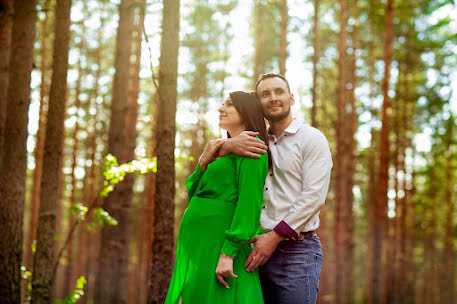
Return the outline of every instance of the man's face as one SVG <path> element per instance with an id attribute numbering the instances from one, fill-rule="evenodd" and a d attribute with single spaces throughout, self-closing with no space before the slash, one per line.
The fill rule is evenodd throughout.
<path id="1" fill-rule="evenodd" d="M 290 108 L 294 103 L 294 96 L 289 91 L 286 83 L 282 79 L 277 77 L 268 78 L 260 82 L 257 88 L 257 93 L 259 97 L 265 117 L 271 122 L 281 121 L 290 115 Z"/>

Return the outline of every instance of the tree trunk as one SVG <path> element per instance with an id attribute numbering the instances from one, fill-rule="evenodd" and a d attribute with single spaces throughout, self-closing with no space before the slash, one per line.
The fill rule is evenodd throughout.
<path id="1" fill-rule="evenodd" d="M 94 108 L 95 112 L 91 118 L 91 124 L 93 127 L 90 138 L 90 144 L 88 156 L 90 160 L 90 167 L 86 171 L 88 175 L 87 188 L 87 202 L 93 202 L 96 196 L 97 186 L 96 160 L 98 141 L 101 132 L 98 130 L 97 125 L 99 121 L 99 113 L 100 109 L 96 101 L 100 94 L 99 91 L 100 90 L 99 83 L 102 73 L 102 46 L 103 34 L 105 26 L 105 18 L 100 13 L 100 26 L 97 32 L 97 40 L 99 44 L 97 48 L 95 61 L 97 68 L 95 75 L 93 93 L 90 99 L 90 107 Z M 87 283 L 85 290 L 85 295 L 81 300 L 82 304 L 86 303 L 93 300 L 95 289 L 95 283 L 97 271 L 97 260 L 99 250 L 98 246 L 99 242 L 95 242 L 99 239 L 100 234 L 98 230 L 86 231 L 86 254 L 87 258 L 84 266 L 84 273 L 86 277 Z M 88 215 L 87 221 L 91 221 L 91 214 Z"/>
<path id="2" fill-rule="evenodd" d="M 36 238 L 36 233 L 38 217 L 39 204 L 42 169 L 42 165 L 44 149 L 45 133 L 48 104 L 49 83 L 48 66 L 49 63 L 48 58 L 49 49 L 48 45 L 49 39 L 48 29 L 49 25 L 48 23 L 50 15 L 49 13 L 50 1 L 46 0 L 43 5 L 43 10 L 46 15 L 43 20 L 41 27 L 40 40 L 41 44 L 40 49 L 40 55 L 41 59 L 40 64 L 41 77 L 40 92 L 40 100 L 39 123 L 38 130 L 36 136 L 36 143 L 34 151 L 35 167 L 33 174 L 32 184 L 30 198 L 30 210 L 29 221 L 25 253 L 24 263 L 26 267 L 31 269 L 33 260 L 32 245 L 33 242 Z"/>
<path id="3" fill-rule="evenodd" d="M 384 235 L 387 198 L 388 184 L 389 174 L 388 176 L 389 160 L 389 133 L 390 129 L 389 124 L 391 111 L 390 102 L 390 98 L 388 94 L 390 77 L 390 67 L 392 59 L 393 22 L 393 0 L 387 0 L 386 4 L 385 15 L 384 52 L 384 78 L 382 82 L 383 105 L 382 108 L 382 125 L 380 137 L 380 147 L 378 184 L 376 195 L 375 218 L 376 228 L 374 232 L 373 281 L 372 290 L 370 291 L 371 297 L 371 303 L 380 303 L 381 299 L 381 294 L 382 262 L 381 258 L 382 254 L 382 244 Z"/>
<path id="4" fill-rule="evenodd" d="M 281 75 L 285 75 L 286 71 L 287 48 L 287 35 L 288 31 L 287 31 L 289 15 L 288 14 L 288 9 L 287 0 L 282 0 L 281 9 L 281 14 L 280 33 L 280 37 L 279 60 L 279 70 Z"/>
<path id="5" fill-rule="evenodd" d="M 367 258 L 366 262 L 367 274 L 367 286 L 365 292 L 365 300 L 369 303 L 373 303 L 373 296 L 374 285 L 376 281 L 374 270 L 375 232 L 377 228 L 375 220 L 375 208 L 377 185 L 377 154 L 378 148 L 377 146 L 378 138 L 376 129 L 372 124 L 371 129 L 371 140 L 367 159 L 368 171 L 368 182 L 367 193 L 366 210 L 368 227 L 367 230 Z M 375 54 L 375 48 L 374 39 L 371 39 L 368 45 L 368 72 L 369 94 L 370 99 L 374 100 L 376 96 L 375 67 L 376 58 L 374 58 Z M 374 36 L 376 32 L 375 21 L 375 0 L 370 0 L 368 9 L 369 29 L 370 34 Z M 370 112 L 373 119 L 377 116 L 376 110 L 373 104 L 370 107 Z"/>
<path id="6" fill-rule="evenodd" d="M 85 51 L 85 38 L 86 28 L 83 20 L 81 26 L 81 33 L 78 53 L 79 55 L 77 65 L 78 76 L 75 88 L 75 100 L 74 105 L 76 109 L 75 117 L 76 119 L 74 128 L 72 142 L 73 140 L 72 150 L 71 173 L 70 211 L 74 204 L 78 203 L 77 196 L 77 179 L 75 174 L 76 166 L 77 168 L 78 155 L 80 143 L 78 138 L 80 127 L 80 120 L 79 113 L 81 109 L 81 98 L 80 100 L 82 82 L 84 75 L 82 64 L 83 57 L 86 56 Z M 65 274 L 63 287 L 64 295 L 68 295 L 73 286 L 75 275 L 75 266 L 74 257 L 75 243 L 74 237 L 72 237 L 67 248 L 67 264 L 65 268 Z M 72 226 L 74 222 L 74 217 L 69 218 L 69 223 L 68 227 Z M 83 7 L 83 13 L 87 15 L 87 6 L 84 2 Z M 80 264 L 75 264 L 77 268 Z M 77 256 L 81 258 L 81 255 Z"/>
<path id="7" fill-rule="evenodd" d="M 313 29 L 313 36 L 312 38 L 314 51 L 313 54 L 312 65 L 313 63 L 313 76 L 312 97 L 311 120 L 311 125 L 317 128 L 318 126 L 317 118 L 318 98 L 317 94 L 318 88 L 318 63 L 320 54 L 319 51 L 319 16 L 320 0 L 314 0 L 314 6 Z"/>
<path id="8" fill-rule="evenodd" d="M 407 279 L 405 289 L 406 287 L 407 292 L 405 296 L 407 299 L 411 299 L 413 303 L 415 303 L 416 295 L 416 280 L 417 276 L 415 251 L 416 245 L 416 221 L 417 223 L 416 214 L 416 202 L 415 198 L 416 192 L 416 172 L 414 165 L 416 162 L 416 151 L 413 145 L 412 150 L 411 162 L 408 172 L 411 176 L 410 184 L 406 188 L 409 190 L 405 193 L 409 199 L 406 206 L 408 215 L 408 218 L 406 223 L 407 227 L 406 230 L 411 232 L 407 234 L 406 242 L 407 241 L 406 251 L 407 269 Z"/>
<path id="9" fill-rule="evenodd" d="M 65 105 L 67 90 L 67 81 L 68 59 L 70 36 L 70 18 L 71 0 L 57 1 L 56 10 L 55 35 L 53 57 L 53 71 L 50 92 L 48 118 L 46 129 L 46 136 L 43 160 L 43 170 L 40 199 L 40 207 L 37 231 L 37 249 L 34 257 L 32 285 L 32 303 L 51 303 L 52 297 L 53 274 L 54 258 L 54 243 L 56 212 L 56 207 L 58 199 L 59 174 L 61 169 L 60 162 L 62 154 L 61 145 L 64 134 L 62 126 L 65 116 Z"/>
<path id="10" fill-rule="evenodd" d="M 4 143 L 5 129 L 7 106 L 7 99 L 9 75 L 10 52 L 13 15 L 13 1 L 7 0 L 9 1 L 3 1 L 0 7 L 0 168 L 1 166 L 2 155 L 4 148 Z"/>
<path id="11" fill-rule="evenodd" d="M 349 188 L 347 190 L 347 159 L 346 155 L 347 149 L 347 143 L 345 138 L 347 125 L 346 123 L 347 113 L 346 94 L 345 90 L 346 84 L 346 74 L 345 76 L 347 58 L 346 53 L 346 34 L 347 16 L 346 1 L 343 0 L 339 1 L 340 6 L 339 17 L 340 32 L 338 42 L 338 51 L 339 55 L 338 62 L 338 74 L 337 99 L 337 119 L 336 142 L 337 146 L 336 159 L 335 198 L 335 258 L 336 261 L 343 261 L 335 264 L 335 295 L 336 303 L 344 303 L 344 291 L 346 287 L 346 279 L 345 275 L 346 264 L 345 253 L 347 226 L 345 209 L 348 203 L 347 200 Z"/>
<path id="12" fill-rule="evenodd" d="M 152 257 L 151 277 L 148 295 L 148 304 L 163 303 L 165 298 L 172 270 L 172 261 L 174 244 L 174 207 L 175 185 L 174 153 L 175 145 L 175 124 L 177 89 L 177 65 L 178 61 L 180 4 L 178 0 L 165 0 L 163 6 L 162 33 L 158 92 L 159 96 L 159 117 L 157 131 L 157 140 L 160 144 L 157 148 L 157 159 L 158 169 L 156 179 L 156 188 L 154 214 L 154 218 L 161 221 L 155 221 L 154 232 L 154 243 Z"/>
<path id="13" fill-rule="evenodd" d="M 454 157 L 452 155 L 452 147 L 454 135 L 455 121 L 455 117 L 451 114 L 446 124 L 446 136 L 445 140 L 446 150 L 445 154 L 446 160 L 445 170 L 446 182 L 445 189 L 446 211 L 444 258 L 443 268 L 442 272 L 443 276 L 442 291 L 442 298 L 443 303 L 451 303 L 454 298 L 455 300 L 455 247 L 453 242 L 454 220 L 455 202 L 453 199 L 453 191 L 454 177 L 452 169 Z"/>
<path id="14" fill-rule="evenodd" d="M 133 160 L 136 144 L 137 133 L 136 126 L 138 115 L 138 96 L 140 88 L 140 79 L 139 75 L 140 71 L 141 48 L 144 19 L 146 4 L 144 0 L 139 5 L 136 14 L 132 44 L 132 51 L 135 59 L 132 66 L 130 79 L 132 80 L 130 87 L 128 101 L 126 125 L 125 133 L 126 139 L 124 154 L 127 161 Z M 142 281 L 143 268 L 141 266 L 143 261 L 144 233 L 140 236 L 139 233 L 144 217 L 144 212 L 141 208 L 137 218 L 138 226 L 136 258 L 130 267 L 128 292 L 129 294 L 128 299 L 129 303 L 141 303 L 135 300 L 135 298 L 139 299 L 140 293 L 146 291 L 141 283 Z M 123 199 L 132 201 L 134 176 L 129 174 L 125 179 L 124 183 L 120 185 Z M 144 202 L 141 201 L 140 206 Z"/>
<path id="15" fill-rule="evenodd" d="M 142 261 L 142 276 L 140 282 L 141 293 L 139 293 L 137 303 L 143 303 L 147 302 L 148 290 L 150 280 L 149 273 L 150 275 L 151 266 L 150 262 L 152 257 L 154 226 L 154 210 L 155 194 L 156 172 L 149 172 L 145 179 L 145 190 L 143 194 L 142 203 L 143 212 L 142 213 L 144 216 L 139 231 L 144 231 L 141 236 L 138 236 L 138 240 L 141 238 L 145 240 L 141 243 L 145 246 L 143 247 L 144 257 L 139 261 Z M 157 133 L 158 109 L 158 92 L 156 91 L 153 97 L 154 108 L 153 112 L 151 141 L 149 157 L 157 157 Z"/>
<path id="16" fill-rule="evenodd" d="M 95 302 L 100 304 L 107 303 L 127 303 L 129 240 L 129 232 L 131 213 L 131 202 L 122 200 L 120 189 L 116 189 L 104 199 L 103 208 L 119 222 L 117 226 L 103 226 L 99 262 L 99 270 L 96 282 L 96 289 Z M 117 36 L 115 64 L 116 71 L 113 84 L 113 95 L 111 107 L 111 120 L 109 132 L 108 151 L 118 159 L 119 163 L 124 162 L 123 147 L 125 143 L 125 114 L 127 106 L 128 90 L 128 82 L 129 78 L 133 14 L 133 0 L 122 0 L 119 7 L 120 16 Z"/>
<path id="17" fill-rule="evenodd" d="M 351 38 L 352 48 L 352 52 L 349 64 L 351 88 L 349 93 L 350 109 L 346 119 L 347 125 L 345 131 L 346 146 L 347 150 L 345 153 L 346 161 L 346 198 L 345 202 L 346 204 L 343 208 L 343 220 L 345 228 L 343 232 L 344 236 L 344 275 L 345 281 L 343 295 L 343 302 L 350 304 L 354 303 L 354 283 L 353 279 L 354 267 L 354 224 L 353 203 L 354 199 L 353 190 L 355 182 L 356 155 L 357 147 L 355 136 L 358 127 L 357 104 L 355 91 L 358 84 L 356 60 L 356 52 L 358 48 L 358 5 L 357 0 L 351 1 L 351 4 L 355 23 L 352 27 Z"/>
<path id="18" fill-rule="evenodd" d="M 0 259 L 0 300 L 6 304 L 21 303 L 20 287 L 21 283 L 21 266 L 23 251 L 23 224 L 27 154 L 26 149 L 28 118 L 28 110 L 30 102 L 30 88 L 31 72 L 33 64 L 33 46 L 35 37 L 36 1 L 28 0 L 17 0 L 14 4 L 14 10 L 13 25 L 11 35 L 11 54 L 9 64 L 9 82 L 7 93 L 6 118 L 0 166 L 0 211 Z M 2 35 L 8 35 L 8 25 L 2 28 Z M 2 41 L 8 41 L 8 37 L 1 37 Z M 2 72 L 4 72 L 4 66 L 2 66 Z"/>

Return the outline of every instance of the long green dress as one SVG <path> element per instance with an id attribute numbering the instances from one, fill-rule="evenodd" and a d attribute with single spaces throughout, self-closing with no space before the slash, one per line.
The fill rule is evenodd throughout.
<path id="1" fill-rule="evenodd" d="M 182 296 L 182 304 L 210 304 L 247 303 L 252 304 L 263 303 L 261 287 L 257 270 L 250 273 L 246 272 L 244 264 L 251 250 L 251 246 L 246 244 L 256 233 L 259 226 L 260 214 L 262 207 L 264 181 L 268 170 L 268 162 L 266 154 L 257 159 L 230 155 L 220 158 L 209 164 L 206 171 L 202 172 L 199 165 L 196 170 L 187 180 L 189 205 L 182 219 L 178 239 L 174 270 L 165 303 L 170 304 L 177 304 Z M 220 253 L 235 256 L 233 271 L 239 278 L 224 278 L 231 288 L 226 288 L 218 282 L 215 272 Z"/>

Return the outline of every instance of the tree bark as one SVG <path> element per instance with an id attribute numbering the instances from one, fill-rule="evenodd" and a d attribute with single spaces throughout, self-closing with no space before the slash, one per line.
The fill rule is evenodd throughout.
<path id="1" fill-rule="evenodd" d="M 162 33 L 158 92 L 159 96 L 159 116 L 157 132 L 157 140 L 160 144 L 157 148 L 157 159 L 158 169 L 156 179 L 156 192 L 155 196 L 154 217 L 161 221 L 155 221 L 154 232 L 154 243 L 152 257 L 151 277 L 148 296 L 148 304 L 163 303 L 165 298 L 172 270 L 172 261 L 174 244 L 174 207 L 175 185 L 174 153 L 175 145 L 175 124 L 177 89 L 177 65 L 178 61 L 180 4 L 178 0 L 165 0 L 163 6 Z"/>
<path id="2" fill-rule="evenodd" d="M 40 100 L 39 123 L 38 130 L 36 136 L 36 143 L 34 151 L 35 167 L 33 174 L 30 198 L 30 212 L 25 254 L 24 263 L 27 268 L 31 268 L 33 259 L 32 244 L 36 238 L 40 193 L 42 170 L 42 165 L 44 149 L 45 133 L 48 104 L 49 82 L 48 67 L 49 63 L 48 58 L 49 49 L 48 45 L 49 39 L 48 29 L 49 25 L 48 23 L 50 16 L 49 12 L 50 6 L 50 1 L 46 0 L 43 5 L 43 9 L 46 15 L 43 20 L 41 27 L 40 40 L 41 44 L 40 49 L 40 55 L 41 59 L 40 64 L 41 77 L 40 92 Z"/>
<path id="3" fill-rule="evenodd" d="M 135 59 L 132 66 L 130 79 L 132 80 L 130 87 L 128 99 L 126 126 L 125 132 L 126 140 L 124 154 L 127 162 L 134 159 L 134 154 L 136 145 L 137 133 L 136 126 L 138 115 L 138 96 L 140 89 L 140 79 L 139 75 L 141 66 L 140 64 L 141 56 L 141 48 L 143 29 L 144 18 L 146 7 L 145 0 L 138 4 L 135 21 L 132 43 L 132 51 Z M 144 258 L 143 255 L 144 241 L 144 230 L 142 235 L 137 234 L 137 239 L 136 246 L 137 246 L 135 262 L 130 266 L 131 270 L 129 274 L 128 299 L 129 303 L 139 303 L 138 300 L 135 302 L 135 298 L 139 299 L 141 292 L 145 292 L 144 287 L 141 283 L 145 281 L 142 280 L 143 268 L 141 266 Z M 131 174 L 125 177 L 124 183 L 120 185 L 121 196 L 126 200 L 132 201 L 133 195 L 134 176 Z M 144 215 L 143 210 L 140 210 L 137 220 L 139 233 L 141 226 Z"/>
<path id="4" fill-rule="evenodd" d="M 99 43 L 95 56 L 96 56 L 95 61 L 97 68 L 96 73 L 95 71 L 93 94 L 90 99 L 90 107 L 94 108 L 95 112 L 91 118 L 91 124 L 93 127 L 90 138 L 90 144 L 88 156 L 90 160 L 90 167 L 86 171 L 88 175 L 87 187 L 88 191 L 87 198 L 87 202 L 93 202 L 95 199 L 97 188 L 97 174 L 96 170 L 97 166 L 97 160 L 96 160 L 98 141 L 101 132 L 98 128 L 100 108 L 97 103 L 97 99 L 100 94 L 100 88 L 99 83 L 102 73 L 102 46 L 103 34 L 105 26 L 105 18 L 100 13 L 100 26 L 97 32 L 97 40 Z M 81 300 L 82 304 L 84 304 L 93 300 L 95 291 L 95 283 L 98 266 L 96 259 L 97 259 L 99 250 L 99 242 L 95 242 L 99 239 L 100 234 L 98 230 L 94 231 L 86 231 L 86 242 L 87 258 L 84 267 L 84 272 L 86 277 L 87 283 L 85 290 L 85 295 Z M 89 214 L 88 221 L 91 221 L 91 214 Z"/>
<path id="5" fill-rule="evenodd" d="M 129 243 L 129 230 L 131 215 L 131 202 L 122 200 L 119 188 L 113 191 L 104 199 L 103 208 L 119 222 L 117 226 L 103 226 L 99 262 L 99 271 L 97 275 L 95 301 L 97 303 L 127 303 Z M 124 162 L 123 147 L 125 143 L 125 116 L 127 105 L 131 47 L 133 16 L 133 0 L 122 0 L 119 7 L 120 16 L 117 35 L 115 65 L 116 71 L 113 84 L 113 95 L 111 107 L 111 119 L 109 132 L 108 151 L 118 159 L 119 163 Z"/>
<path id="6" fill-rule="evenodd" d="M 11 35 L 9 70 L 9 82 L 7 93 L 6 118 L 0 166 L 0 211 L 0 259 L 0 300 L 6 304 L 21 303 L 20 287 L 21 283 L 21 266 L 23 251 L 22 247 L 23 237 L 23 223 L 27 154 L 26 149 L 28 118 L 28 110 L 30 102 L 30 84 L 33 61 L 33 46 L 35 37 L 36 1 L 28 0 L 17 0 L 14 4 L 14 10 L 13 25 Z M 2 28 L 2 34 L 8 36 L 8 30 L 7 26 Z M 2 41 L 8 41 L 8 37 L 2 37 Z M 5 82 L 5 78 L 2 78 L 2 86 Z M 8 23 L 8 17 L 4 21 Z"/>
<path id="7" fill-rule="evenodd" d="M 339 23 L 340 29 L 338 41 L 338 67 L 337 102 L 337 119 L 336 142 L 337 146 L 336 159 L 335 198 L 335 249 L 335 260 L 345 262 L 335 264 L 335 297 L 336 303 L 344 303 L 344 292 L 347 280 L 345 276 L 346 262 L 345 256 L 347 214 L 345 209 L 348 203 L 347 200 L 348 195 L 347 182 L 348 177 L 346 172 L 347 166 L 347 159 L 346 155 L 347 149 L 347 142 L 345 138 L 347 134 L 346 130 L 348 127 L 346 123 L 347 115 L 347 109 L 346 94 L 345 90 L 346 86 L 346 64 L 347 60 L 346 51 L 346 47 L 347 32 L 346 28 L 348 16 L 347 15 L 346 0 L 339 1 L 340 6 L 339 15 Z"/>
<path id="8" fill-rule="evenodd" d="M 31 303 L 51 303 L 52 297 L 54 254 L 54 243 L 56 212 L 58 197 L 59 175 L 61 169 L 60 162 L 62 155 L 61 145 L 64 134 L 62 126 L 65 116 L 65 106 L 67 90 L 67 81 L 68 59 L 70 36 L 70 18 L 71 0 L 57 1 L 56 10 L 55 35 L 53 57 L 53 71 L 50 90 L 48 119 L 46 129 L 46 136 L 43 160 L 43 170 L 40 199 L 40 207 L 37 231 L 37 249 L 34 258 L 32 284 L 32 298 Z"/>
<path id="9" fill-rule="evenodd" d="M 84 43 L 85 29 L 84 21 L 82 21 L 81 32 L 81 41 L 79 45 L 79 55 L 77 65 L 78 76 L 75 88 L 75 99 L 74 106 L 76 110 L 75 117 L 76 119 L 73 131 L 71 159 L 71 188 L 69 201 L 70 203 L 70 210 L 73 205 L 78 202 L 77 199 L 77 180 L 75 172 L 77 165 L 77 157 L 80 147 L 78 136 L 80 128 L 80 120 L 79 113 L 81 109 L 81 102 L 80 98 L 81 92 L 81 86 L 83 77 L 82 58 L 84 55 L 85 47 Z M 70 292 L 73 282 L 75 265 L 74 260 L 74 237 L 72 237 L 66 249 L 67 253 L 67 262 L 64 273 L 63 294 L 66 295 Z M 71 227 L 74 221 L 74 217 L 70 217 L 68 227 Z M 84 4 L 83 12 L 87 12 Z"/>
<path id="10" fill-rule="evenodd" d="M 365 298 L 368 303 L 373 303 L 373 296 L 374 285 L 376 281 L 374 269 L 375 232 L 377 228 L 375 220 L 375 211 L 377 184 L 377 171 L 378 167 L 377 163 L 378 157 L 378 148 L 376 143 L 379 142 L 377 129 L 372 125 L 370 130 L 371 138 L 367 160 L 368 170 L 368 182 L 366 207 L 368 228 L 367 231 L 367 258 L 366 262 L 367 274 L 367 286 L 365 292 Z M 375 64 L 376 60 L 375 55 L 375 46 L 374 39 L 371 39 L 368 45 L 368 72 L 369 94 L 370 99 L 374 100 L 376 96 L 375 69 Z M 375 18 L 375 0 L 370 0 L 368 9 L 369 29 L 370 34 L 374 37 L 376 33 Z M 370 106 L 370 112 L 373 119 L 377 116 L 377 111 L 372 103 Z"/>
<path id="11" fill-rule="evenodd" d="M 279 70 L 281 75 L 285 75 L 286 71 L 287 48 L 287 35 L 288 31 L 287 30 L 289 17 L 288 13 L 288 9 L 287 0 L 282 0 L 281 7 L 281 12 L 280 33 L 280 37 L 279 60 Z"/>
<path id="12" fill-rule="evenodd" d="M 382 244 L 384 235 L 388 185 L 388 181 L 389 177 L 388 173 L 389 163 L 389 142 L 390 120 L 391 109 L 390 104 L 390 98 L 388 94 L 390 78 L 390 67 L 392 59 L 393 22 L 393 0 L 387 0 L 385 9 L 384 48 L 384 77 L 382 83 L 383 102 L 381 115 L 382 125 L 380 136 L 380 146 L 378 184 L 376 195 L 375 216 L 375 220 L 376 228 L 374 232 L 373 278 L 370 303 L 380 303 L 381 299 L 381 283 L 382 273 L 381 268 L 382 262 L 381 258 L 382 252 Z"/>
<path id="13" fill-rule="evenodd" d="M 8 0 L 2 2 L 0 12 L 0 163 L 2 160 L 2 156 L 4 148 L 5 125 L 6 121 L 7 103 L 7 99 L 9 75 L 10 52 L 13 15 L 13 1 Z"/>
<path id="14" fill-rule="evenodd" d="M 454 157 L 452 155 L 452 147 L 454 135 L 455 124 L 456 124 L 454 115 L 451 114 L 446 124 L 445 147 L 446 148 L 445 153 L 446 160 L 445 169 L 446 182 L 445 189 L 446 211 L 445 232 L 445 238 L 443 272 L 442 294 L 441 298 L 444 303 L 451 303 L 455 296 L 455 247 L 453 242 L 454 220 L 455 203 L 453 193 L 454 175 L 452 170 Z"/>

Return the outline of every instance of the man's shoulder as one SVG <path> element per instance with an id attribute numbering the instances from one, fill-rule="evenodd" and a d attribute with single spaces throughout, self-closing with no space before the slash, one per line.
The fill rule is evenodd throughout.
<path id="1" fill-rule="evenodd" d="M 312 126 L 305 124 L 301 124 L 299 128 L 297 133 L 304 138 L 308 140 L 315 141 L 313 140 L 319 141 L 323 141 L 327 142 L 327 139 L 323 132 L 316 128 Z"/>

